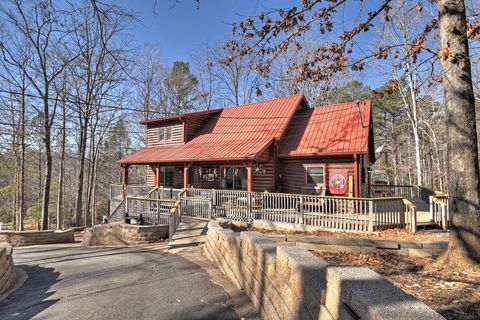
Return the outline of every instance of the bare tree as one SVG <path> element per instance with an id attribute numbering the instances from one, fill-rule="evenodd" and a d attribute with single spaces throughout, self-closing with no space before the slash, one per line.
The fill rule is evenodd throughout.
<path id="1" fill-rule="evenodd" d="M 207 43 L 198 49 L 195 54 L 192 55 L 193 70 L 199 81 L 200 98 L 199 96 L 200 109 L 209 110 L 209 109 L 223 105 L 220 98 L 219 98 L 220 82 L 217 76 L 217 66 L 219 62 L 216 58 L 207 53 L 210 49 L 210 47 Z"/>
<path id="2" fill-rule="evenodd" d="M 86 2 L 81 7 L 72 7 L 74 22 L 76 26 L 71 51 L 80 53 L 76 63 L 69 66 L 69 72 L 71 76 L 70 85 L 74 93 L 71 98 L 74 102 L 80 132 L 78 143 L 78 170 L 76 204 L 76 225 L 92 221 L 86 218 L 88 207 L 83 206 L 85 177 L 85 167 L 88 145 L 88 132 L 92 120 L 98 110 L 98 104 L 108 92 L 111 87 L 117 85 L 127 62 L 125 58 L 125 43 L 115 44 L 116 36 L 125 29 L 129 22 L 128 15 L 123 15 L 118 7 L 111 5 L 104 5 L 100 17 L 95 9 L 90 6 L 90 2 Z M 95 131 L 90 136 L 95 137 Z"/>
<path id="3" fill-rule="evenodd" d="M 26 213 L 25 179 L 26 165 L 26 129 L 27 97 L 28 81 L 25 74 L 28 62 L 28 47 L 17 46 L 19 50 L 17 54 L 19 58 L 20 66 L 11 67 L 7 60 L 0 61 L 3 71 L 0 76 L 8 86 L 12 89 L 11 102 L 15 104 L 15 110 L 11 111 L 16 114 L 18 110 L 18 117 L 14 116 L 12 119 L 12 125 L 16 127 L 12 134 L 13 150 L 17 154 L 16 179 L 15 205 L 14 210 L 16 218 L 16 224 L 17 230 L 22 231 L 24 228 L 24 220 Z"/>
<path id="4" fill-rule="evenodd" d="M 444 261 L 457 266 L 480 264 L 480 180 L 474 98 L 468 42 L 468 37 L 475 37 L 480 31 L 477 24 L 467 32 L 466 10 L 464 0 L 438 0 L 436 5 L 426 1 L 418 1 L 414 8 L 420 12 L 425 7 L 438 9 L 438 19 L 433 19 L 424 24 L 420 31 L 408 45 L 408 59 L 421 59 L 424 52 L 429 50 L 425 44 L 436 27 L 440 29 L 440 48 L 438 55 L 441 59 L 447 120 L 448 154 L 448 186 L 452 225 L 451 239 L 447 256 L 452 258 Z M 363 6 L 364 2 L 357 2 L 345 0 L 335 0 L 326 2 L 318 0 L 307 0 L 298 5 L 292 5 L 288 8 L 271 9 L 255 17 L 250 17 L 234 25 L 234 32 L 240 39 L 230 41 L 229 45 L 238 57 L 246 55 L 258 56 L 260 60 L 255 69 L 265 75 L 269 74 L 273 61 L 290 47 L 301 47 L 298 39 L 303 34 L 315 26 L 319 31 L 318 35 L 330 34 L 334 31 L 339 32 L 339 36 L 333 41 L 325 41 L 316 48 L 313 55 L 299 65 L 301 78 L 314 79 L 320 74 L 326 77 L 348 68 L 354 71 L 363 70 L 368 60 L 373 58 L 384 59 L 395 54 L 394 48 L 405 44 L 375 47 L 373 51 L 365 52 L 361 46 L 355 41 L 359 34 L 368 33 L 375 23 L 382 25 L 396 13 L 391 7 L 392 0 L 383 0 L 367 8 Z M 347 7 L 350 12 L 354 10 L 358 12 L 348 26 L 342 25 L 340 29 L 335 27 L 337 14 L 345 11 Z M 316 61 L 327 60 L 327 65 L 319 66 Z M 429 52 L 434 56 L 438 53 L 433 51 Z M 410 2 L 404 1 L 404 5 L 408 6 Z M 352 54 L 356 48 L 357 55 Z"/>
<path id="5" fill-rule="evenodd" d="M 443 69 L 443 81 L 446 109 L 448 142 L 447 146 L 448 158 L 449 200 L 452 219 L 452 227 L 448 250 L 443 257 L 445 263 L 462 266 L 480 263 L 480 179 L 474 95 L 467 34 L 466 11 L 464 2 L 460 0 L 438 0 L 440 39 L 440 48 L 439 52 Z"/>
<path id="6" fill-rule="evenodd" d="M 41 118 L 43 127 L 42 137 L 45 149 L 45 167 L 42 201 L 42 221 L 41 226 L 42 230 L 48 229 L 48 222 L 52 173 L 52 140 L 51 136 L 56 110 L 50 103 L 52 87 L 55 80 L 63 71 L 68 64 L 76 58 L 75 56 L 67 56 L 61 50 L 68 32 L 60 28 L 63 17 L 51 1 L 33 1 L 26 4 L 19 0 L 12 0 L 11 6 L 1 9 L 2 16 L 10 31 L 10 41 L 3 43 L 1 47 L 4 59 L 8 64 L 21 68 L 23 63 L 16 54 L 18 48 L 13 40 L 19 35 L 25 38 L 31 48 L 31 59 L 25 71 L 25 76 L 39 97 L 41 107 L 33 106 Z"/>
<path id="7" fill-rule="evenodd" d="M 198 74 L 203 82 L 202 86 L 206 91 L 203 92 L 205 97 L 209 97 L 210 101 L 207 101 L 207 108 L 210 108 L 212 101 L 224 102 L 222 104 L 230 104 L 237 105 L 249 103 L 255 101 L 260 88 L 259 76 L 252 70 L 253 61 L 251 56 L 246 55 L 242 56 L 237 59 L 231 59 L 234 53 L 224 42 L 214 45 L 205 44 L 192 59 Z"/>
<path id="8" fill-rule="evenodd" d="M 165 110 L 161 110 L 164 91 L 164 81 L 167 75 L 167 71 L 161 60 L 161 54 L 159 48 L 149 44 L 146 44 L 138 54 L 135 63 L 136 67 L 133 72 L 134 84 L 136 93 L 135 96 L 139 98 L 141 105 L 138 106 L 141 111 L 141 120 L 148 119 L 165 114 Z"/>

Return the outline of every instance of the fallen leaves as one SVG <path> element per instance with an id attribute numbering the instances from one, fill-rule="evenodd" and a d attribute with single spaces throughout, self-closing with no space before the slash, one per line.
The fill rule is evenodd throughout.
<path id="1" fill-rule="evenodd" d="M 250 228 L 249 231 L 257 231 L 262 233 L 285 234 L 297 234 L 319 236 L 351 238 L 361 238 L 383 240 L 403 240 L 426 241 L 449 241 L 449 233 L 441 230 L 428 230 L 426 231 L 422 230 L 412 233 L 408 230 L 399 228 L 380 231 L 373 233 L 362 233 L 344 232 L 320 231 L 311 231 L 313 232 L 298 231 L 270 230 L 258 228 Z"/>
<path id="2" fill-rule="evenodd" d="M 448 319 L 471 320 L 480 318 L 480 272 L 462 272 L 450 270 L 433 270 L 425 271 L 424 266 L 430 262 L 432 258 L 417 258 L 398 256 L 386 253 L 375 253 L 371 254 L 348 252 L 333 253 L 331 252 L 313 251 L 314 254 L 333 265 L 360 266 L 366 266 L 380 274 L 384 275 L 388 280 L 401 289 L 425 303 Z"/>

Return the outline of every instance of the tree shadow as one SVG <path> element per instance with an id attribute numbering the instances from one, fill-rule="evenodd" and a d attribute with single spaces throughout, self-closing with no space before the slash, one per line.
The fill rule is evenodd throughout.
<path id="1" fill-rule="evenodd" d="M 49 290 L 53 285 L 60 281 L 59 277 L 60 273 L 53 268 L 47 268 L 36 265 L 35 266 L 25 265 L 16 265 L 27 273 L 28 278 L 22 286 L 13 292 L 4 300 L 0 302 L 0 318 L 5 320 L 10 319 L 20 320 L 25 319 L 30 319 L 57 302 L 60 299 L 47 299 L 56 292 Z"/>
<path id="2" fill-rule="evenodd" d="M 448 319 L 476 320 L 480 318 L 480 300 L 475 302 L 463 302 L 449 308 L 440 310 L 439 313 L 443 316 Z"/>

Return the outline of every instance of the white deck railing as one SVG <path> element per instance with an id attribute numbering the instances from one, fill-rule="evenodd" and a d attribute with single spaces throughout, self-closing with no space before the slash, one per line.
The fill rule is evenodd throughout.
<path id="1" fill-rule="evenodd" d="M 418 186 L 410 185 L 391 185 L 372 184 L 370 187 L 370 192 L 372 197 L 403 197 L 411 200 L 420 198 L 420 189 Z"/>
<path id="2" fill-rule="evenodd" d="M 443 193 L 439 193 L 434 196 L 430 196 L 430 220 L 435 223 L 439 225 L 442 229 L 447 230 L 450 225 L 450 219 L 448 199 L 448 195 Z"/>
<path id="3" fill-rule="evenodd" d="M 152 193 L 144 197 L 127 197 L 124 206 L 124 210 L 120 209 L 115 213 L 115 217 L 122 212 L 127 213 L 131 216 L 142 216 L 145 224 L 168 224 L 174 233 L 180 220 L 180 216 L 188 216 L 206 219 L 210 219 L 214 217 L 223 217 L 235 220 L 250 222 L 257 220 L 300 224 L 342 231 L 373 232 L 390 228 L 407 228 L 415 232 L 416 228 L 416 208 L 414 204 L 402 197 L 381 198 L 355 198 L 303 195 L 276 193 L 265 193 L 241 191 L 202 189 L 201 189 L 169 190 L 170 197 L 178 197 L 178 200 L 152 198 Z M 167 197 L 166 190 L 156 190 L 156 197 Z"/>
<path id="4" fill-rule="evenodd" d="M 157 188 L 153 188 L 148 194 L 148 198 L 155 199 L 178 199 L 178 197 L 179 193 L 184 189 L 172 188 L 168 188 L 161 187 Z"/>
<path id="5" fill-rule="evenodd" d="M 127 197 L 126 200 L 125 211 L 131 216 L 135 216 L 139 217 L 142 216 L 144 223 L 148 224 L 155 225 L 169 224 L 169 217 L 171 208 L 175 205 L 175 200 L 157 199 L 151 199 L 143 197 Z"/>
<path id="6" fill-rule="evenodd" d="M 263 220 L 275 222 L 283 222 L 310 225 L 336 230 L 370 232 L 391 228 L 407 228 L 416 230 L 412 223 L 416 222 L 416 208 L 411 202 L 405 203 L 403 197 L 379 198 L 356 198 L 298 195 L 278 193 L 264 193 L 241 191 L 201 189 L 191 189 L 186 190 L 185 195 L 181 197 L 182 215 L 207 218 L 219 216 L 241 221 Z"/>

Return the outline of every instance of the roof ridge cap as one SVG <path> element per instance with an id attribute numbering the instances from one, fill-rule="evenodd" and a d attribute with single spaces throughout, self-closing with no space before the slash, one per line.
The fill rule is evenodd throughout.
<path id="1" fill-rule="evenodd" d="M 350 101 L 348 102 L 342 102 L 333 104 L 325 105 L 320 105 L 312 107 L 311 109 L 320 108 L 338 107 L 341 106 L 355 104 L 356 106 L 356 101 Z M 370 99 L 363 99 L 357 101 L 361 103 L 359 104 L 366 103 L 371 103 L 372 100 Z"/>

